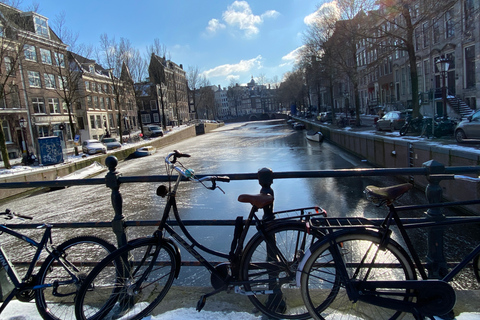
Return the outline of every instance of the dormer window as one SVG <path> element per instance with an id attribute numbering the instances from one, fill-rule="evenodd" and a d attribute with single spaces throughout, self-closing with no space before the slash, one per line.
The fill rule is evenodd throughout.
<path id="1" fill-rule="evenodd" d="M 41 36 L 44 37 L 49 38 L 48 28 L 47 21 L 46 19 L 36 16 L 34 18 L 35 32 L 36 34 Z"/>
<path id="2" fill-rule="evenodd" d="M 89 68 L 90 73 L 94 74 L 95 72 L 95 67 L 92 65 L 90 65 Z"/>

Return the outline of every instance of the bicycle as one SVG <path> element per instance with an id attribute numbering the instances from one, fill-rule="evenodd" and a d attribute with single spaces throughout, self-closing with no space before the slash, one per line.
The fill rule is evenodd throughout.
<path id="1" fill-rule="evenodd" d="M 127 245 L 118 249 L 102 261 L 88 276 L 77 295 L 76 314 L 78 319 L 112 319 L 122 316 L 122 319 L 140 319 L 148 315 L 164 298 L 181 269 L 181 258 L 177 243 L 193 256 L 211 275 L 210 280 L 213 291 L 202 296 L 197 305 L 198 312 L 203 308 L 208 297 L 223 291 L 246 295 L 257 309 L 270 317 L 293 319 L 309 318 L 309 314 L 304 306 L 295 280 L 296 268 L 308 246 L 314 242 L 314 237 L 321 237 L 321 233 L 315 230 L 307 234 L 308 221 L 325 215 L 325 211 L 318 207 L 312 207 L 276 212 L 276 215 L 282 214 L 290 216 L 273 219 L 259 218 L 256 213 L 262 208 L 264 213 L 273 208 L 273 194 L 243 194 L 238 197 L 238 201 L 253 205 L 245 222 L 242 216 L 237 217 L 229 253 L 222 253 L 203 246 L 191 235 L 182 221 L 176 202 L 177 191 L 180 182 L 185 180 L 199 183 L 211 190 L 221 189 L 217 186 L 217 182 L 228 182 L 230 178 L 222 176 L 195 176 L 193 170 L 185 168 L 178 159 L 190 156 L 174 150 L 165 159 L 167 173 L 171 180 L 168 186 L 160 186 L 157 190 L 157 194 L 167 198 L 162 218 L 152 236 L 129 241 Z M 196 248 L 211 255 L 225 259 L 226 263 L 213 264 L 205 259 Z M 171 211 L 184 236 L 177 233 L 167 221 Z M 254 224 L 257 231 L 243 248 L 249 230 Z M 174 171 L 178 174 L 174 181 L 173 177 Z M 166 237 L 168 233 L 175 241 Z"/>
<path id="2" fill-rule="evenodd" d="M 25 242 L 36 249 L 33 258 L 28 264 L 28 268 L 23 277 L 19 276 L 20 269 L 16 268 L 14 264 L 7 256 L 4 250 L 0 245 L 0 260 L 3 276 L 0 300 L 4 302 L 0 307 L 0 314 L 14 297 L 23 302 L 28 302 L 35 299 L 37 310 L 44 319 L 53 320 L 67 320 L 75 318 L 74 309 L 75 295 L 81 283 L 95 263 L 100 261 L 109 253 L 114 251 L 115 247 L 104 239 L 93 236 L 79 236 L 68 240 L 57 246 L 52 245 L 52 226 L 47 224 L 40 226 L 45 230 L 40 241 L 38 242 L 27 236 L 0 224 L 0 234 L 7 234 Z M 7 219 L 19 218 L 32 220 L 32 217 L 16 214 L 8 209 L 0 214 Z M 41 255 L 44 250 L 49 254 L 41 265 L 37 274 L 33 274 Z"/>
<path id="3" fill-rule="evenodd" d="M 303 299 L 311 315 L 316 319 L 325 319 L 327 315 L 333 319 L 400 319 L 408 312 L 416 319 L 445 315 L 453 309 L 456 299 L 455 292 L 449 282 L 469 263 L 473 260 L 473 268 L 478 281 L 480 281 L 480 244 L 449 272 L 445 274 L 439 279 L 428 279 L 426 271 L 405 229 L 436 227 L 457 224 L 476 223 L 480 222 L 480 217 L 470 217 L 466 219 L 452 218 L 441 221 L 426 220 L 418 222 L 404 223 L 397 212 L 401 211 L 464 204 L 476 204 L 478 200 L 450 203 L 395 207 L 393 202 L 413 187 L 410 183 L 395 186 L 385 187 L 366 186 L 365 192 L 369 200 L 380 205 L 386 205 L 390 211 L 381 224 L 375 224 L 366 218 L 346 218 L 341 222 L 327 217 L 318 227 L 329 232 L 326 236 L 311 247 L 298 269 Z M 397 226 L 400 239 L 404 241 L 406 249 L 392 238 L 392 226 Z M 462 178 L 453 175 L 449 178 Z M 417 280 L 417 271 L 421 278 Z"/>

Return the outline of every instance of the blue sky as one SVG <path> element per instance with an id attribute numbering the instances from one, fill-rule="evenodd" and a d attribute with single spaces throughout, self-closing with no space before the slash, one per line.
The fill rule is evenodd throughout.
<path id="1" fill-rule="evenodd" d="M 69 0 L 65 1 L 51 0 L 37 1 L 39 5 L 38 12 L 51 20 L 63 11 L 66 16 L 67 28 L 80 34 L 78 42 L 95 46 L 99 45 L 100 35 L 105 33 L 110 37 L 129 39 L 134 46 L 142 51 L 157 38 L 166 47 L 172 61 L 183 66 L 186 71 L 190 67 L 198 67 L 213 85 L 229 86 L 232 78 L 239 84 L 244 84 L 257 77 L 264 74 L 269 81 L 276 76 L 280 82 L 285 72 L 291 71 L 293 66 L 292 53 L 302 45 L 302 38 L 307 26 L 304 21 L 305 17 L 315 12 L 317 7 L 326 0 L 268 0 L 230 1 L 218 0 L 214 1 L 184 0 L 163 1 L 159 0 L 94 0 Z M 24 0 L 23 6 L 31 4 Z"/>

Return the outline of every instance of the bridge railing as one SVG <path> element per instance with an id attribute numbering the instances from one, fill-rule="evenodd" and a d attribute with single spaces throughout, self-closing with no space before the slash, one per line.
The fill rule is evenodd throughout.
<path id="1" fill-rule="evenodd" d="M 446 219 L 441 210 L 443 205 L 433 205 L 443 202 L 443 192 L 439 183 L 444 180 L 449 179 L 456 174 L 474 174 L 478 176 L 480 172 L 480 166 L 446 167 L 437 161 L 431 160 L 424 163 L 422 167 L 410 168 L 337 169 L 333 170 L 273 172 L 269 168 L 264 168 L 255 173 L 249 173 L 221 174 L 229 176 L 231 180 L 258 180 L 261 187 L 261 193 L 272 193 L 271 185 L 274 179 L 309 178 L 350 177 L 391 176 L 410 176 L 421 175 L 426 176 L 429 183 L 426 188 L 426 197 L 430 205 L 426 205 L 428 220 L 433 221 L 439 221 Z M 0 183 L 0 189 L 15 188 L 63 187 L 85 185 L 105 185 L 111 189 L 111 201 L 115 214 L 111 222 L 80 222 L 52 224 L 53 228 L 107 228 L 111 227 L 116 236 L 119 248 L 127 243 L 126 228 L 136 226 L 152 226 L 157 225 L 159 221 L 126 221 L 123 212 L 123 202 L 120 188 L 122 184 L 131 183 L 169 182 L 169 177 L 161 175 L 141 176 L 122 176 L 117 169 L 118 161 L 116 157 L 108 156 L 105 163 L 109 170 L 104 178 L 43 181 L 22 182 Z M 234 220 L 192 220 L 184 221 L 185 225 L 236 225 Z M 443 250 L 443 246 L 429 246 L 428 257 L 433 257 L 438 260 L 431 262 L 437 265 L 445 265 Z M 443 244 L 443 228 L 430 228 L 429 241 L 436 241 Z M 15 228 L 35 228 L 43 224 L 9 224 L 8 227 Z M 452 205 L 479 204 L 480 200 L 475 200 L 455 203 Z M 196 175 L 200 178 L 206 175 Z"/>

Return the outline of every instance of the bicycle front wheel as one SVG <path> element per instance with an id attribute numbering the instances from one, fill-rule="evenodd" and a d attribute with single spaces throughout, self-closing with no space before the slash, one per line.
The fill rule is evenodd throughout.
<path id="1" fill-rule="evenodd" d="M 398 311 L 369 304 L 359 300 L 354 303 L 349 298 L 345 286 L 360 281 L 396 281 L 415 280 L 416 276 L 411 260 L 404 250 L 397 243 L 390 239 L 385 248 L 381 249 L 379 246 L 381 239 L 376 232 L 366 232 L 340 234 L 335 239 L 337 247 L 341 255 L 341 261 L 335 261 L 332 252 L 332 242 L 326 239 L 312 247 L 312 254 L 307 260 L 302 270 L 301 283 L 302 296 L 306 306 L 312 316 L 316 319 L 362 319 L 366 320 L 389 319 L 399 319 L 403 314 Z M 388 298 L 396 297 L 401 300 L 408 300 L 405 289 L 389 289 L 381 288 Z M 345 283 L 339 279 L 337 263 L 345 264 L 349 279 L 345 280 L 353 283 Z"/>
<path id="2" fill-rule="evenodd" d="M 177 256 L 173 247 L 165 242 L 155 238 L 142 238 L 133 241 L 115 251 L 102 261 L 88 276 L 77 294 L 77 301 L 75 308 L 77 319 L 140 319 L 148 315 L 162 300 L 170 288 L 176 275 Z"/>
<path id="3" fill-rule="evenodd" d="M 301 297 L 300 289 L 296 282 L 296 273 L 298 265 L 306 251 L 317 238 L 307 233 L 306 224 L 301 222 L 277 223 L 265 231 L 265 236 L 260 233 L 255 234 L 246 246 L 241 264 L 240 275 L 245 283 L 244 288 L 250 300 L 257 309 L 268 316 L 280 319 L 307 319 L 309 315 Z"/>
<path id="4" fill-rule="evenodd" d="M 37 285 L 42 286 L 48 285 L 48 287 L 36 291 L 36 305 L 39 312 L 43 319 L 56 320 L 68 320 L 75 319 L 75 312 L 74 307 L 76 294 L 82 282 L 97 263 L 104 259 L 107 255 L 115 250 L 115 246 L 103 239 L 92 236 L 80 236 L 69 240 L 59 245 L 54 253 L 49 255 L 42 265 L 37 276 Z"/>

